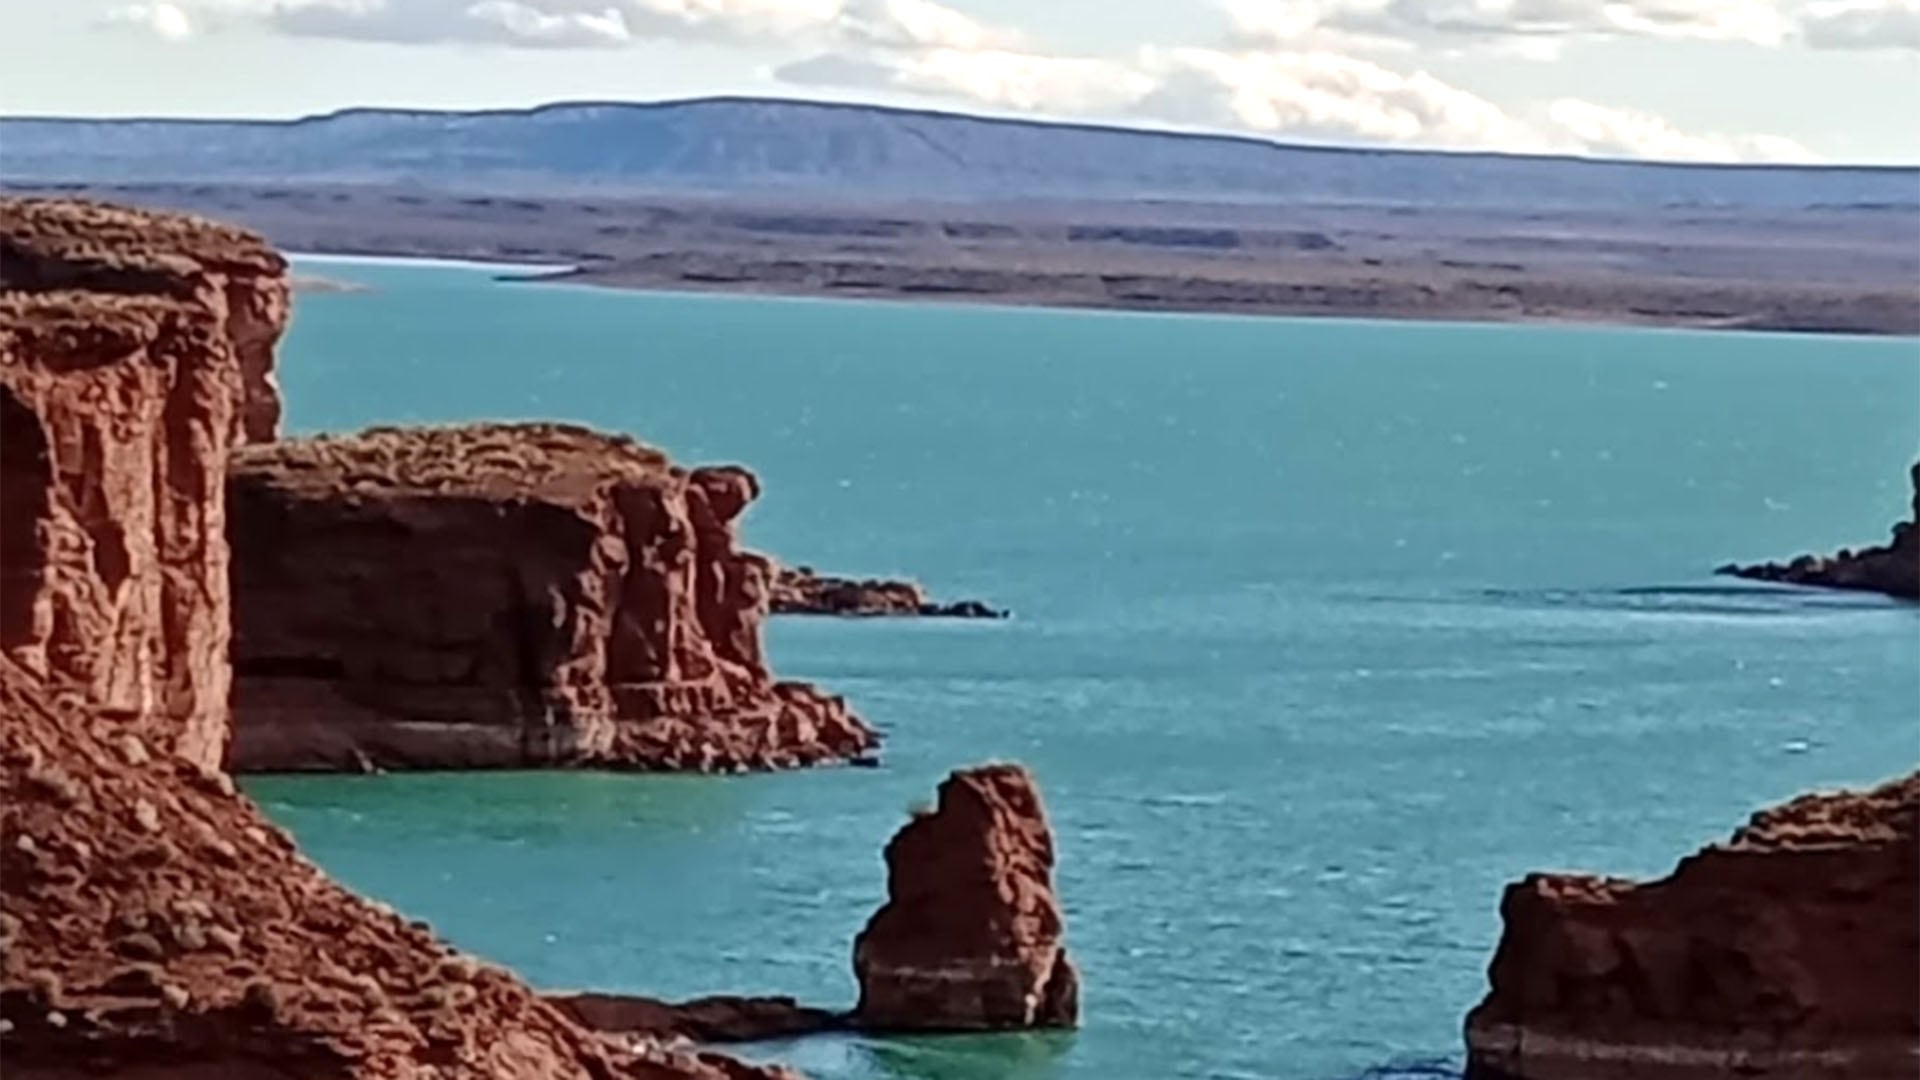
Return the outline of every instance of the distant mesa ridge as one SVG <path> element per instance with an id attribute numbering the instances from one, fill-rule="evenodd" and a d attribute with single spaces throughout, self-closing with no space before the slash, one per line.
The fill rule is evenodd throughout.
<path id="1" fill-rule="evenodd" d="M 651 103 L 561 102 L 527 109 L 456 112 L 358 108 L 293 120 L 0 118 L 0 179 L 26 183 L 139 181 L 404 183 L 497 190 L 627 189 L 661 191 L 735 192 L 778 189 L 797 194 L 961 198 L 1078 198 L 1427 203 L 1465 206 L 1634 207 L 1685 205 L 1750 207 L 1905 208 L 1919 204 L 1920 168 L 1680 164 L 1468 152 L 1289 145 L 1258 137 L 1004 118 L 870 105 L 729 97 Z"/>

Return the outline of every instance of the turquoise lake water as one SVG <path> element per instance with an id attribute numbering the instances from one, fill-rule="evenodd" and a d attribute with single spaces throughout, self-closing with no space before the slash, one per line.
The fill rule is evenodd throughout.
<path id="1" fill-rule="evenodd" d="M 688 463 L 742 461 L 761 474 L 766 492 L 744 523 L 749 544 L 825 570 L 917 576 L 945 597 L 979 597 L 1016 610 L 1010 623 L 775 621 L 768 640 L 777 669 L 843 693 L 888 736 L 884 768 L 731 778 L 501 773 L 257 779 L 247 784 L 331 871 L 541 985 L 680 995 L 783 992 L 825 1005 L 851 1004 L 850 941 L 883 895 L 882 844 L 950 768 L 1005 757 L 1035 769 L 1056 831 L 1071 947 L 1083 971 L 1085 1028 L 1069 1035 L 880 1040 L 847 1037 L 748 1048 L 825 1080 L 1271 1078 L 1450 1075 L 1459 1068 L 1461 1017 L 1483 992 L 1502 885 L 1534 868 L 1656 875 L 1760 806 L 1814 786 L 1869 782 L 1912 769 L 1920 754 L 1920 610 L 1871 597 L 1752 587 L 1709 576 L 1713 565 L 1879 541 L 1907 506 L 1906 469 L 1920 446 L 1920 345 L 1908 340 L 1155 316 L 636 294 L 496 282 L 472 269 L 326 265 L 376 292 L 302 296 L 280 370 L 293 432 L 485 418 L 562 418 L 635 433 Z"/>

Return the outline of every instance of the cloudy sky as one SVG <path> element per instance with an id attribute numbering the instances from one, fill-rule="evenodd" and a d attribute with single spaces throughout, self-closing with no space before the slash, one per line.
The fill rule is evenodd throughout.
<path id="1" fill-rule="evenodd" d="M 293 116 L 348 106 L 498 107 L 577 98 L 640 100 L 715 94 L 745 94 L 900 103 L 984 112 L 1245 132 L 1324 142 L 1564 152 L 1677 159 L 1920 163 L 1920 0 L 133 0 L 0 0 L 0 111 L 11 114 Z"/>

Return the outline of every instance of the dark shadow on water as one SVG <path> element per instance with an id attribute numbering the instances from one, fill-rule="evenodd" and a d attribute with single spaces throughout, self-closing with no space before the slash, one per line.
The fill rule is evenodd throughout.
<path id="1" fill-rule="evenodd" d="M 1660 585 L 1580 590 L 1534 589 L 1483 589 L 1464 602 L 1533 609 L 1612 611 L 1633 614 L 1786 617 L 1884 611 L 1904 606 L 1873 593 L 1817 589 L 1757 583 L 1717 585 Z"/>
<path id="2" fill-rule="evenodd" d="M 1458 1059 L 1440 1057 L 1430 1058 L 1406 1058 L 1367 1068 L 1350 1075 L 1345 1074 L 1328 1080 L 1459 1080 L 1464 1071 L 1464 1064 Z"/>

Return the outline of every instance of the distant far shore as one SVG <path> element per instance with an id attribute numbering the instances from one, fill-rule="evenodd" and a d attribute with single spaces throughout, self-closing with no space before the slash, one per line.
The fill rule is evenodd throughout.
<path id="1" fill-rule="evenodd" d="M 247 224 L 312 266 L 354 262 L 467 267 L 530 282 L 649 290 L 1144 311 L 1516 323 L 1556 323 L 1875 335 L 1920 335 L 1920 212 L 1904 206 L 1845 206 L 1763 211 L 1692 206 L 1622 210 L 1334 205 L 1260 205 L 1144 201 L 860 202 L 620 193 L 499 197 L 379 185 L 139 184 L 63 185 L 60 192 L 202 213 Z"/>

